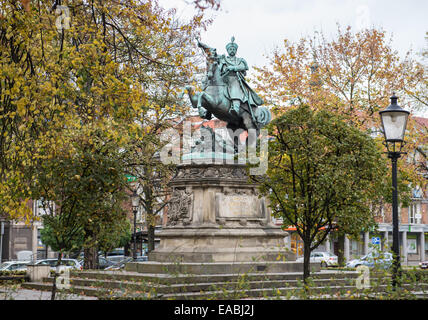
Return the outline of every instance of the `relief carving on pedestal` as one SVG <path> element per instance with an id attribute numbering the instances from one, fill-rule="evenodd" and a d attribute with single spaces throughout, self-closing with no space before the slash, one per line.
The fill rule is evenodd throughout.
<path id="1" fill-rule="evenodd" d="M 221 167 L 210 166 L 206 167 L 187 167 L 179 168 L 177 175 L 174 180 L 187 179 L 198 180 L 207 178 L 211 178 L 241 180 L 246 180 L 247 176 L 245 168 L 237 167 Z"/>
<path id="2" fill-rule="evenodd" d="M 192 193 L 183 189 L 174 189 L 170 200 L 168 204 L 168 220 L 167 225 L 172 226 L 177 225 L 177 223 L 181 222 L 185 225 L 190 224 L 190 210 L 192 202 Z"/>

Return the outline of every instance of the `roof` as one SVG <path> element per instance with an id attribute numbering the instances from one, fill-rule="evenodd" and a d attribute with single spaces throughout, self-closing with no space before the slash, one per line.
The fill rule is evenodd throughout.
<path id="1" fill-rule="evenodd" d="M 180 128 L 183 124 L 185 122 L 191 122 L 191 126 L 192 130 L 196 130 L 202 127 L 209 127 L 215 130 L 216 129 L 226 128 L 227 124 L 227 122 L 220 120 L 216 118 L 209 120 L 204 119 L 198 116 L 189 116 L 184 118 L 180 118 L 176 123 L 175 127 Z M 241 141 L 245 141 L 248 135 L 248 131 L 243 131 L 240 135 L 240 139 Z"/>
<path id="2" fill-rule="evenodd" d="M 428 118 L 420 117 L 413 117 L 414 120 L 419 124 L 427 128 L 428 128 Z"/>

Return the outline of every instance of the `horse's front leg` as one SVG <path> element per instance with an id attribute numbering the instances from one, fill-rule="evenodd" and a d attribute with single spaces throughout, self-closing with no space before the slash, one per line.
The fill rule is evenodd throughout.
<path id="1" fill-rule="evenodd" d="M 209 120 L 211 120 L 212 116 L 212 113 L 202 106 L 202 101 L 207 102 L 210 98 L 210 96 L 204 92 L 200 92 L 199 94 L 198 92 L 198 99 L 197 104 L 198 112 L 201 118 Z"/>
<path id="2" fill-rule="evenodd" d="M 185 89 L 187 91 L 189 98 L 189 99 L 191 103 L 193 108 L 197 108 L 197 107 L 199 100 L 199 94 L 195 94 L 192 87 L 190 86 L 186 86 Z"/>

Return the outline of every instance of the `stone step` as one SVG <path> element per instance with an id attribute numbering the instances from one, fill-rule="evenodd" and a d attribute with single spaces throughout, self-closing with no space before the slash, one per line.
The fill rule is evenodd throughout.
<path id="1" fill-rule="evenodd" d="M 224 288 L 217 284 L 207 284 L 199 287 L 190 285 L 187 288 L 185 284 L 181 290 L 177 284 L 175 287 L 165 286 L 151 290 L 147 290 L 147 287 L 138 287 L 130 288 L 125 286 L 119 287 L 103 287 L 90 282 L 75 282 L 73 278 L 72 288 L 64 291 L 70 293 L 93 296 L 103 299 L 176 299 L 184 300 L 189 299 L 234 299 L 257 298 L 274 298 L 291 299 L 296 296 L 302 298 L 304 291 L 302 286 L 296 282 L 287 284 L 275 282 L 267 283 L 262 281 L 245 284 L 241 287 L 236 284 L 225 284 Z M 313 282 L 310 287 L 309 295 L 318 295 L 323 294 L 325 299 L 338 296 L 345 297 L 347 295 L 361 293 L 363 290 L 358 290 L 354 284 L 348 284 L 338 281 L 332 284 L 325 285 L 321 282 Z M 428 284 L 420 284 L 418 287 L 403 285 L 403 287 L 416 292 L 415 298 L 428 298 Z M 27 283 L 22 284 L 22 287 L 29 289 L 34 289 L 47 291 L 52 289 L 52 282 L 38 283 Z M 389 284 L 380 284 L 373 280 L 371 290 L 381 292 L 387 288 Z M 88 279 L 80 279 L 84 281 L 88 281 Z M 277 284 L 282 286 L 275 287 Z M 194 291 L 197 287 L 198 291 Z"/>
<path id="2" fill-rule="evenodd" d="M 227 299 L 234 300 L 239 299 L 266 298 L 295 299 L 320 298 L 324 295 L 323 299 L 329 297 L 335 299 L 339 297 L 348 297 L 352 295 L 362 294 L 364 291 L 358 289 L 352 285 L 338 286 L 331 286 L 327 287 L 321 286 L 310 287 L 309 292 L 305 292 L 302 287 L 292 287 L 266 288 L 262 288 L 247 290 L 236 290 L 230 291 L 226 290 L 222 290 L 199 292 L 180 293 L 158 294 L 157 299 L 173 300 L 187 300 L 210 299 Z M 389 285 L 377 285 L 371 289 L 371 294 L 381 293 L 387 289 Z M 428 285 L 424 285 L 422 291 L 418 291 L 422 288 L 416 288 L 418 293 L 415 297 L 418 298 L 424 298 L 426 293 L 428 292 Z M 415 289 L 405 284 L 403 287 L 413 291 Z"/>
<path id="3" fill-rule="evenodd" d="M 261 272 L 272 273 L 281 273 L 298 272 L 302 273 L 303 267 L 303 262 L 284 261 L 254 262 L 238 262 L 234 263 L 226 262 L 195 263 L 181 262 L 179 263 L 167 262 L 146 261 L 148 262 L 130 262 L 125 265 L 125 271 L 154 274 L 223 274 L 238 273 L 242 274 L 247 273 Z M 314 264 L 310 266 L 312 272 L 320 272 L 320 264 Z"/>
<path id="4" fill-rule="evenodd" d="M 228 296 L 238 294 L 259 297 L 263 295 L 270 295 L 282 290 L 296 290 L 302 287 L 302 273 L 284 274 L 259 274 L 261 273 L 242 275 L 233 274 L 221 275 L 190 276 L 184 275 L 144 275 L 118 271 L 114 272 L 102 271 L 82 271 L 73 273 L 72 272 L 70 282 L 73 288 L 70 292 L 96 296 L 106 296 L 120 298 L 132 296 L 131 291 L 136 293 L 137 297 L 147 298 L 147 296 L 154 298 L 175 298 L 181 299 L 196 297 L 207 298 L 221 294 Z M 355 288 L 357 272 L 321 272 L 312 274 L 311 287 L 320 288 Z M 45 278 L 45 283 L 24 283 L 24 287 L 42 290 L 51 290 L 51 284 L 54 278 Z M 390 281 L 388 277 L 381 278 L 371 277 L 372 283 L 384 283 Z"/>
<path id="5" fill-rule="evenodd" d="M 194 292 L 220 290 L 235 290 L 246 289 L 248 290 L 266 288 L 291 287 L 301 287 L 303 282 L 299 279 L 293 280 L 255 280 L 241 279 L 241 281 L 209 282 L 204 283 L 202 282 L 195 283 L 189 282 L 185 283 L 163 284 L 148 282 L 123 281 L 80 278 L 72 278 L 69 283 L 74 286 L 85 287 L 95 287 L 108 290 L 112 289 L 133 290 L 145 292 L 167 294 L 167 293 Z M 344 286 L 348 285 L 355 286 L 355 279 L 313 279 L 311 285 L 318 287 L 339 286 Z M 45 282 L 52 282 L 54 278 L 44 278 Z M 382 279 L 384 284 L 387 279 Z"/>
<path id="6" fill-rule="evenodd" d="M 72 288 L 63 290 L 64 292 L 97 297 L 101 299 L 167 299 L 165 300 L 174 299 L 184 300 L 203 299 L 231 299 L 254 298 L 259 298 L 277 296 L 285 296 L 288 292 L 290 296 L 303 291 L 302 287 L 282 287 L 276 288 L 230 289 L 209 288 L 212 290 L 206 291 L 184 292 L 172 292 L 164 293 L 157 291 L 153 292 L 135 291 L 128 291 L 125 289 L 109 289 L 87 286 L 77 286 L 73 285 Z M 326 287 L 317 287 L 311 288 L 311 293 L 314 294 L 325 291 L 331 293 L 332 292 L 336 293 L 338 292 L 345 293 L 356 288 L 353 286 L 331 286 L 327 291 Z M 44 291 L 48 291 L 52 290 L 52 283 L 32 283 L 28 282 L 22 285 L 23 288 L 40 290 Z"/>
<path id="7" fill-rule="evenodd" d="M 187 283 L 215 282 L 238 281 L 244 279 L 249 281 L 264 280 L 281 280 L 285 281 L 292 280 L 302 280 L 302 273 L 260 273 L 232 274 L 220 274 L 198 275 L 174 274 L 145 274 L 123 271 L 79 271 L 71 274 L 71 278 L 82 278 L 106 280 L 129 281 L 133 281 L 140 282 L 144 281 L 162 284 Z M 347 272 L 320 272 L 311 274 L 312 279 L 353 279 L 360 275 L 356 272 L 351 271 Z M 383 275 L 372 274 L 372 277 L 375 278 Z"/>

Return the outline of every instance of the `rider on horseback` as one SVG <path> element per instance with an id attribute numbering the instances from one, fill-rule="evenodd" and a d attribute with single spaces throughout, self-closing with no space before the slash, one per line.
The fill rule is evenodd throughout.
<path id="1" fill-rule="evenodd" d="M 238 46 L 234 41 L 236 38 L 232 37 L 231 42 L 226 45 L 226 49 L 228 53 L 228 56 L 222 55 L 217 57 L 221 74 L 227 84 L 227 89 L 225 93 L 226 97 L 231 101 L 229 112 L 236 116 L 241 115 L 242 110 L 249 112 L 254 121 L 253 109 L 263 104 L 263 100 L 250 88 L 244 78 L 248 69 L 247 62 L 242 58 L 235 57 Z M 198 41 L 198 46 L 202 48 L 207 52 L 215 52 L 215 49 L 211 48 L 204 44 Z"/>

